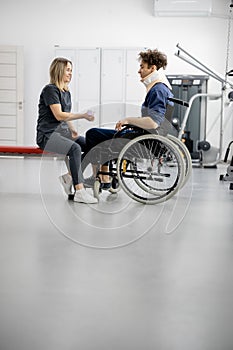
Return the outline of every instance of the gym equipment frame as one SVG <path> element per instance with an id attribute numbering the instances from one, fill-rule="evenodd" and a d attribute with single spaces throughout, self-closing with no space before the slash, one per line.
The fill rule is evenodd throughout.
<path id="1" fill-rule="evenodd" d="M 199 143 L 199 149 L 202 154 L 200 161 L 202 166 L 206 166 L 215 167 L 219 163 L 223 148 L 223 127 L 224 109 L 224 105 L 225 91 L 227 86 L 233 89 L 233 84 L 226 79 L 228 78 L 223 78 L 198 60 L 190 54 L 177 43 L 178 52 L 174 54 L 179 58 L 197 68 L 210 76 L 221 83 L 221 94 L 214 94 L 202 93 L 193 95 L 189 102 L 189 106 L 187 109 L 182 122 L 178 136 L 179 139 L 182 139 L 182 135 L 186 125 L 189 116 L 190 110 L 195 99 L 201 97 L 207 98 L 210 100 L 214 100 L 221 99 L 220 123 L 219 142 L 219 148 L 215 150 L 215 158 L 210 163 L 206 163 L 203 160 L 203 156 L 205 151 L 210 149 L 211 147 L 206 138 L 206 122 L 205 125 L 204 136 L 204 140 Z M 188 58 L 183 56 L 179 53 L 182 52 L 190 58 Z M 225 76 L 230 75 L 231 71 Z"/>

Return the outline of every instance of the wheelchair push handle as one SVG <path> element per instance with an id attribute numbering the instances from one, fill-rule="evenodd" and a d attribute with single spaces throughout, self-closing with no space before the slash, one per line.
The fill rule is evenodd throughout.
<path id="1" fill-rule="evenodd" d="M 225 74 L 228 76 L 233 76 L 233 69 L 231 70 Z"/>
<path id="2" fill-rule="evenodd" d="M 189 103 L 186 101 L 180 100 L 182 99 L 172 98 L 168 98 L 168 100 L 178 104 L 182 105 L 186 107 L 189 107 Z"/>

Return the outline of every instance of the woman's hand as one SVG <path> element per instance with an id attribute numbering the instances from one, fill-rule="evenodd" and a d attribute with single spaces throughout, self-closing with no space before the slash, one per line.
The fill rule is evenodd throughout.
<path id="1" fill-rule="evenodd" d="M 89 121 L 94 121 L 95 117 L 94 116 L 94 112 L 90 110 L 87 111 L 87 112 L 83 114 L 84 118 L 85 119 Z"/>
<path id="2" fill-rule="evenodd" d="M 77 130 L 75 129 L 71 129 L 73 130 L 70 130 L 72 138 L 75 139 L 77 139 L 79 135 L 78 134 Z"/>
<path id="3" fill-rule="evenodd" d="M 67 124 L 69 128 L 71 135 L 71 136 L 73 139 L 77 139 L 79 135 L 78 134 L 77 130 L 74 125 L 71 121 L 67 121 Z"/>

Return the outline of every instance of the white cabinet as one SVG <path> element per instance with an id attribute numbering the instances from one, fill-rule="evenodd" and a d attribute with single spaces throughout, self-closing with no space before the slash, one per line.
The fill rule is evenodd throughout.
<path id="1" fill-rule="evenodd" d="M 77 90 L 76 92 L 79 104 L 78 108 L 81 109 L 85 108 L 99 104 L 99 86 L 100 74 L 99 70 L 100 64 L 100 49 L 83 49 L 81 50 L 77 50 L 76 57 L 76 71 L 78 76 L 77 83 Z"/>
<path id="2" fill-rule="evenodd" d="M 141 110 L 141 105 L 144 100 L 146 93 L 145 87 L 140 80 L 140 77 L 138 73 L 139 67 L 138 55 L 140 51 L 145 51 L 145 48 L 140 48 L 136 49 L 132 48 L 126 50 L 126 58 L 125 91 L 125 100 L 126 102 L 125 115 L 130 116 L 140 116 Z"/>
<path id="3" fill-rule="evenodd" d="M 121 49 L 102 49 L 101 68 L 101 103 L 122 102 L 124 99 L 124 88 L 125 68 L 124 64 L 125 62 L 124 55 L 124 51 Z"/>
<path id="4" fill-rule="evenodd" d="M 57 47 L 55 50 L 55 57 L 64 57 L 71 60 L 73 64 L 73 76 L 71 82 L 69 86 L 71 92 L 72 100 L 72 111 L 77 112 L 83 112 L 89 109 L 94 110 L 95 114 L 95 122 L 91 123 L 85 120 L 74 121 L 77 127 L 80 134 L 82 134 L 91 127 L 95 126 L 99 126 L 99 102 L 100 80 L 100 48 L 63 48 Z"/>
<path id="5" fill-rule="evenodd" d="M 101 83 L 100 98 L 101 112 L 100 125 L 103 126 L 113 124 L 120 119 L 124 112 L 124 108 L 125 72 L 125 64 L 124 49 L 110 49 L 106 48 L 102 49 L 101 66 Z"/>
<path id="6" fill-rule="evenodd" d="M 95 126 L 99 126 L 100 115 L 99 106 L 100 75 L 100 48 L 96 48 L 92 49 L 77 49 L 76 52 L 75 68 L 76 76 L 74 73 L 75 84 L 76 82 L 75 99 L 74 107 L 76 111 L 82 112 L 90 109 L 95 112 L 95 121 L 91 123 L 85 120 L 81 120 L 77 122 L 78 128 L 80 134 L 84 134 L 85 131 L 91 127 Z"/>
<path id="7" fill-rule="evenodd" d="M 145 48 L 67 48 L 57 47 L 55 50 L 55 56 L 62 56 L 68 58 L 73 62 L 74 68 L 72 81 L 70 85 L 72 96 L 73 111 L 84 111 L 88 109 L 93 109 L 96 117 L 94 123 L 90 123 L 82 120 L 77 123 L 80 133 L 84 133 L 89 128 L 95 126 L 113 127 L 116 121 L 128 115 L 135 116 L 140 115 L 140 107 L 145 95 L 145 89 L 137 72 L 139 68 L 138 53 Z"/>

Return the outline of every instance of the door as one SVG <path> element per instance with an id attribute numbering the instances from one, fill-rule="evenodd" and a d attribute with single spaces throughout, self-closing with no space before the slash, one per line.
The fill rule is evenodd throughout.
<path id="1" fill-rule="evenodd" d="M 9 145 L 17 145 L 23 144 L 24 138 L 23 102 L 23 48 L 16 46 L 0 46 L 0 144 Z"/>

